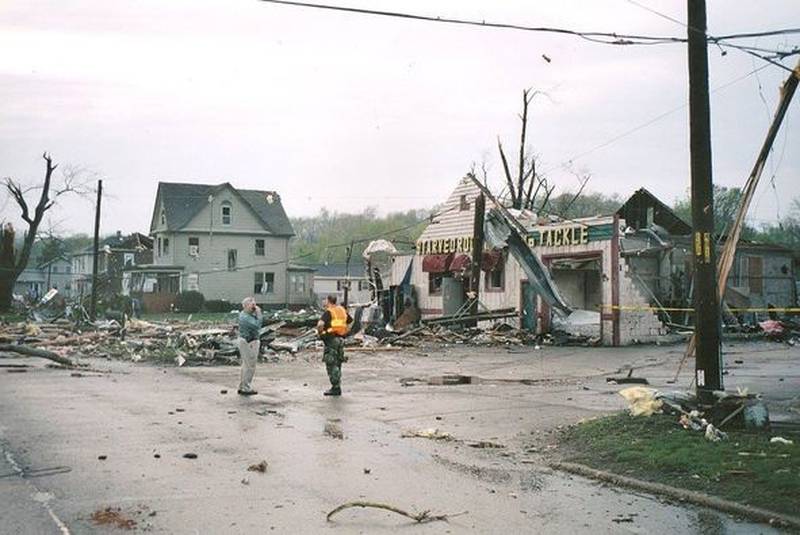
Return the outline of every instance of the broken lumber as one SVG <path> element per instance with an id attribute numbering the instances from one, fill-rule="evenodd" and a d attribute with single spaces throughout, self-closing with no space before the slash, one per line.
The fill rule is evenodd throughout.
<path id="1" fill-rule="evenodd" d="M 23 355 L 48 359 L 67 367 L 76 367 L 76 364 L 70 359 L 48 350 L 21 345 L 3 344 L 0 347 L 0 351 L 4 351 L 11 352 Z"/>

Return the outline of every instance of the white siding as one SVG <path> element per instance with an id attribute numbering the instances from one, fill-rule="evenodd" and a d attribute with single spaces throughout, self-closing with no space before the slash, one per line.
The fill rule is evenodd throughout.
<path id="1" fill-rule="evenodd" d="M 240 197 L 229 188 L 225 188 L 215 194 L 212 202 L 205 205 L 190 221 L 181 231 L 187 231 L 191 230 L 218 233 L 231 232 L 245 232 L 269 234 L 264 228 L 259 218 L 253 213 L 251 208 L 240 200 Z M 223 202 L 229 202 L 232 209 L 232 220 L 230 225 L 222 225 L 221 207 Z"/>

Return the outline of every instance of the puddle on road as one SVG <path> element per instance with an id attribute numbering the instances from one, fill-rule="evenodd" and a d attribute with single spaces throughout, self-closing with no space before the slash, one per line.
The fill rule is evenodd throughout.
<path id="1" fill-rule="evenodd" d="M 473 385 L 525 385 L 529 386 L 542 385 L 552 385 L 575 384 L 579 381 L 575 379 L 555 379 L 551 378 L 531 379 L 524 379 L 485 378 L 473 375 L 449 374 L 427 377 L 408 377 L 400 379 L 401 385 L 405 387 L 419 385 L 444 386 Z"/>

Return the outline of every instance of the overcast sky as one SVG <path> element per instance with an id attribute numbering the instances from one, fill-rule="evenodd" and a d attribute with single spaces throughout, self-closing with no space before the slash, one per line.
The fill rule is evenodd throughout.
<path id="1" fill-rule="evenodd" d="M 474 162 L 486 161 L 496 185 L 501 185 L 496 145 L 498 134 L 512 153 L 518 146 L 521 92 L 526 86 L 547 92 L 550 98 L 537 98 L 531 108 L 529 139 L 551 181 L 562 191 L 577 188 L 578 182 L 565 166 L 592 174 L 588 189 L 625 196 L 644 185 L 670 205 L 689 186 L 686 47 L 682 44 L 622 47 L 590 43 L 575 37 L 404 20 L 277 5 L 251 0 L 3 0 L 0 6 L 0 175 L 35 184 L 43 174 L 42 150 L 49 151 L 57 162 L 85 167 L 104 177 L 105 201 L 101 232 L 148 230 L 158 180 L 215 183 L 228 181 L 237 187 L 279 191 L 289 216 L 312 216 L 322 207 L 341 212 L 360 212 L 365 206 L 377 206 L 381 212 L 428 207 L 443 200 Z M 764 63 L 733 49 L 725 56 L 711 46 L 712 119 L 715 184 L 742 186 L 765 135 L 786 72 L 772 66 L 746 77 Z M 343 5 L 536 26 L 555 26 L 581 30 L 684 36 L 686 29 L 627 0 L 529 2 L 340 0 Z M 800 197 L 799 102 L 794 102 L 755 200 L 754 222 L 768 222 L 788 212 L 793 197 Z M 718 0 L 709 2 L 709 32 L 716 35 L 800 26 L 798 0 L 754 2 Z M 51 219 L 64 232 L 92 232 L 93 204 L 74 199 L 63 202 Z M 685 21 L 685 1 L 638 0 L 640 4 Z M 800 34 L 739 42 L 773 48 L 800 45 Z M 4 193 L 0 195 L 0 219 L 17 221 L 17 208 Z"/>

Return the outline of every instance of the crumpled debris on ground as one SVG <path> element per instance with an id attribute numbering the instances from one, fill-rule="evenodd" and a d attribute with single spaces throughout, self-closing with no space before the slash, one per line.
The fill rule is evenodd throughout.
<path id="1" fill-rule="evenodd" d="M 650 416 L 655 413 L 661 412 L 663 404 L 662 400 L 657 398 L 658 391 L 654 389 L 638 386 L 622 389 L 619 393 L 629 404 L 629 411 L 632 416 Z"/>

